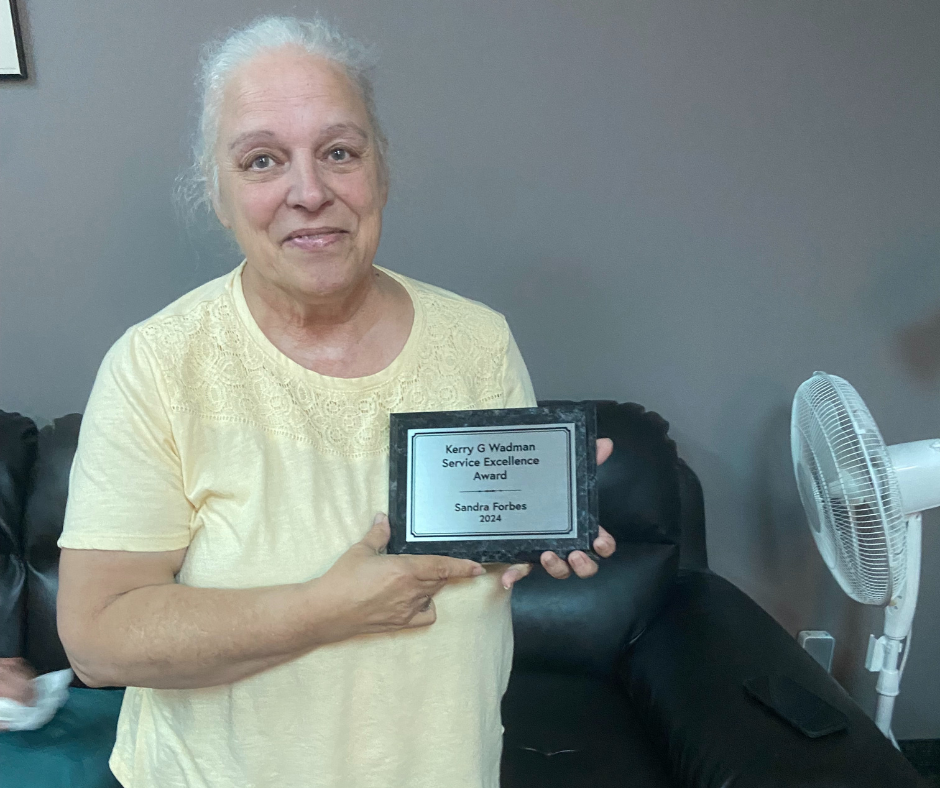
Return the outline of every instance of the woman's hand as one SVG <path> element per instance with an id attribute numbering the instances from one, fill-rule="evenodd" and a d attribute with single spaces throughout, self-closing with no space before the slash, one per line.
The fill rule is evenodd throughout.
<path id="1" fill-rule="evenodd" d="M 437 619 L 432 597 L 450 580 L 477 577 L 485 572 L 480 564 L 470 560 L 439 556 L 388 555 L 383 553 L 391 534 L 387 515 L 377 514 L 371 529 L 362 541 L 352 546 L 322 577 L 309 582 L 320 600 L 325 600 L 336 612 L 332 627 L 336 641 L 361 634 L 379 633 L 430 625 Z"/>
<path id="2" fill-rule="evenodd" d="M 581 550 L 571 552 L 566 561 L 553 552 L 547 551 L 540 556 L 540 563 L 550 575 L 558 579 L 564 579 L 570 576 L 572 569 L 578 577 L 586 578 L 595 574 L 598 570 L 597 563 Z M 594 551 L 601 557 L 606 558 L 613 554 L 616 548 L 615 539 L 603 528 L 599 526 L 599 533 L 593 544 Z M 529 574 L 532 568 L 532 563 L 511 565 L 502 575 L 503 585 L 508 591 L 516 581 Z M 597 465 L 599 466 L 608 459 L 613 450 L 613 443 L 609 438 L 597 439 Z"/>
<path id="3" fill-rule="evenodd" d="M 1 658 L 0 663 L 0 697 L 8 698 L 25 705 L 31 705 L 34 701 L 34 693 L 31 681 L 36 674 L 22 658 Z M 6 730 L 6 726 L 0 722 L 0 731 Z"/>

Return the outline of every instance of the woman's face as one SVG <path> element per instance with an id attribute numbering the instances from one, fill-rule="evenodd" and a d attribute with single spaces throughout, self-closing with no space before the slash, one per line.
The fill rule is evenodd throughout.
<path id="1" fill-rule="evenodd" d="M 286 48 L 260 55 L 235 71 L 224 90 L 216 152 L 219 169 L 219 194 L 215 208 L 222 223 L 232 230 L 255 276 L 301 301 L 317 300 L 349 289 L 368 274 L 378 245 L 387 190 L 381 176 L 375 141 L 364 102 L 355 85 L 338 66 L 295 48 Z"/>

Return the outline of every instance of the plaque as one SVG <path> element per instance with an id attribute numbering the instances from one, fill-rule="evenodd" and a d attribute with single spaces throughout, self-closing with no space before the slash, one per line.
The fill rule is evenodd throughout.
<path id="1" fill-rule="evenodd" d="M 390 419 L 389 500 L 390 539 L 387 552 L 395 554 L 434 554 L 468 558 L 484 563 L 538 562 L 540 554 L 549 549 L 564 558 L 575 549 L 590 553 L 598 531 L 596 476 L 596 418 L 593 403 L 587 402 L 533 408 L 392 414 Z"/>

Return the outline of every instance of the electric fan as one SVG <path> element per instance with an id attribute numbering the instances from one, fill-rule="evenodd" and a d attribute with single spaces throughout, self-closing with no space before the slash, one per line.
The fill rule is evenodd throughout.
<path id="1" fill-rule="evenodd" d="M 911 627 L 917 601 L 921 558 L 921 511 L 940 506 L 940 440 L 926 440 L 886 446 L 877 426 L 856 390 L 844 379 L 818 371 L 798 388 L 793 403 L 791 426 L 791 448 L 797 484 L 814 540 L 827 566 L 844 591 L 859 603 L 885 607 L 884 635 L 876 639 L 870 635 L 866 668 L 878 673 L 875 721 L 885 736 L 897 744 L 891 731 L 892 712 L 909 651 Z M 903 642 L 905 656 L 898 667 Z"/>

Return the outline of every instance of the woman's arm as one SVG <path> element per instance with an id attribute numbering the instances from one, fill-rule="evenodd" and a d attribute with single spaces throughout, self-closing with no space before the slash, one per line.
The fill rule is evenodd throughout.
<path id="1" fill-rule="evenodd" d="M 57 610 L 59 634 L 76 674 L 89 686 L 127 685 L 166 688 L 202 687 L 233 682 L 280 663 L 315 644 L 316 633 L 303 620 L 316 612 L 305 601 L 302 585 L 239 590 L 194 588 L 174 582 L 186 551 L 136 552 L 62 549 Z"/>
<path id="2" fill-rule="evenodd" d="M 291 660 L 321 645 L 355 636 L 425 626 L 437 620 L 431 599 L 448 580 L 474 577 L 484 572 L 476 562 L 439 556 L 390 556 L 380 554 L 388 539 L 388 520 L 378 517 L 366 537 L 347 551 L 325 575 L 304 583 L 248 589 L 193 588 L 175 582 L 186 551 L 140 552 L 62 549 L 59 563 L 58 632 L 76 674 L 89 686 L 136 686 L 169 689 L 199 688 L 231 683 Z"/>

